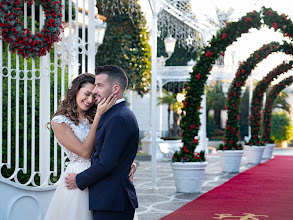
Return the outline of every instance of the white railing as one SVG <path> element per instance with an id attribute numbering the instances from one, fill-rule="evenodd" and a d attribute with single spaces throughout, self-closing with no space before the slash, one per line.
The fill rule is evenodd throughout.
<path id="1" fill-rule="evenodd" d="M 54 44 L 54 46 L 47 55 L 35 60 L 32 59 L 26 60 L 16 54 L 12 54 L 8 49 L 8 45 L 0 39 L 0 171 L 0 181 L 4 179 L 11 181 L 24 186 L 41 187 L 55 184 L 61 174 L 64 170 L 66 158 L 64 152 L 58 145 L 56 140 L 53 136 L 52 130 L 47 129 L 46 126 L 50 120 L 52 115 L 57 109 L 59 101 L 64 97 L 66 90 L 70 84 L 72 79 L 77 76 L 79 72 L 89 72 L 94 73 L 95 50 L 94 39 L 95 27 L 87 24 L 94 24 L 95 14 L 94 10 L 95 4 L 95 0 L 61 0 L 63 19 L 70 31 L 61 34 L 62 41 Z M 34 34 L 36 18 L 36 7 L 34 2 L 31 8 L 31 24 L 28 24 L 27 10 L 28 6 L 24 2 L 24 28 L 29 27 Z M 38 21 L 41 29 L 44 22 L 44 13 L 41 6 L 39 7 L 40 17 Z M 72 11 L 75 10 L 75 19 L 72 18 Z M 64 5 L 68 5 L 68 11 Z M 88 9 L 85 7 L 86 2 Z"/>

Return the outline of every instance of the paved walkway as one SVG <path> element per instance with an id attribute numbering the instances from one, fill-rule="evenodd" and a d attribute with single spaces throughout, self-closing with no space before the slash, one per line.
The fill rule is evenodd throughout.
<path id="1" fill-rule="evenodd" d="M 134 180 L 139 202 L 139 208 L 136 210 L 138 215 L 139 220 L 157 220 L 170 213 L 176 210 L 185 204 L 193 200 L 212 189 L 224 183 L 237 174 L 222 173 L 219 157 L 215 154 L 211 154 L 207 156 L 208 165 L 206 169 L 204 181 L 201 189 L 201 193 L 191 194 L 181 193 L 177 193 L 176 190 L 172 172 L 169 162 L 157 162 L 157 189 L 152 189 L 151 174 L 151 161 L 139 161 L 139 165 L 135 175 Z M 293 155 L 293 148 L 286 149 L 274 149 L 274 155 Z M 245 156 L 242 157 L 240 172 L 242 172 L 254 166 L 255 165 L 248 164 Z"/>

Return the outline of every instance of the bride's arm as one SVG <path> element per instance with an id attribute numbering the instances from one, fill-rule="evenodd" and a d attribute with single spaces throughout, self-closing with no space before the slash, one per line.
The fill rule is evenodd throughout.
<path id="1" fill-rule="evenodd" d="M 52 122 L 52 126 L 54 131 L 54 133 L 58 141 L 66 148 L 72 152 L 84 158 L 90 158 L 92 152 L 94 147 L 96 128 L 97 130 L 98 123 L 102 114 L 115 104 L 117 98 L 112 95 L 107 98 L 108 99 L 103 99 L 99 105 L 98 105 L 94 120 L 91 127 L 90 131 L 87 137 L 84 142 L 81 142 L 76 136 L 72 130 L 67 124 L 63 123 L 60 124 L 56 122 Z"/>

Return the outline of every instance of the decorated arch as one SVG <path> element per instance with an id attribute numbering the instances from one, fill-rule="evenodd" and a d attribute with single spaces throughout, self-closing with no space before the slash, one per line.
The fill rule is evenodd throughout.
<path id="1" fill-rule="evenodd" d="M 283 63 L 278 66 L 271 71 L 270 70 L 269 74 L 260 81 L 259 81 L 254 90 L 251 105 L 251 114 L 250 118 L 251 134 L 250 144 L 255 145 L 259 145 L 260 143 L 260 137 L 259 139 L 260 133 L 261 112 L 263 100 L 263 95 L 266 91 L 269 86 L 270 86 L 271 82 L 275 79 L 281 74 L 286 72 L 293 68 L 293 61 L 288 62 L 290 63 Z"/>
<path id="2" fill-rule="evenodd" d="M 282 90 L 293 83 L 293 76 L 290 76 L 282 81 L 278 84 L 273 87 L 269 93 L 266 99 L 265 110 L 264 108 L 263 115 L 263 135 L 262 139 L 266 142 L 270 142 L 271 130 L 271 129 L 272 109 L 274 101 Z"/>
<path id="3" fill-rule="evenodd" d="M 184 145 L 179 152 L 176 152 L 173 157 L 173 161 L 204 161 L 204 155 L 199 158 L 195 158 L 194 153 L 193 153 L 198 144 L 197 136 L 200 126 L 200 106 L 204 92 L 206 81 L 215 61 L 226 49 L 230 45 L 240 37 L 243 33 L 247 33 L 252 28 L 260 29 L 263 24 L 269 27 L 279 31 L 285 36 L 291 37 L 293 34 L 292 21 L 284 14 L 280 15 L 271 9 L 263 7 L 260 12 L 253 11 L 247 14 L 236 22 L 227 23 L 226 27 L 223 28 L 217 32 L 216 36 L 214 36 L 206 47 L 204 47 L 198 63 L 193 68 L 190 79 L 186 86 L 187 94 L 184 103 L 184 114 L 181 121 L 182 135 L 182 140 Z"/>
<path id="4" fill-rule="evenodd" d="M 285 51 L 285 53 L 289 54 L 293 54 L 293 49 L 292 45 L 285 42 L 281 44 L 277 42 L 272 42 L 263 46 L 258 50 L 252 53 L 248 59 L 240 65 L 236 73 L 236 75 L 230 86 L 228 93 L 227 102 L 226 108 L 228 113 L 228 118 L 226 122 L 224 145 L 222 146 L 224 150 L 238 149 L 242 149 L 242 146 L 238 143 L 239 139 L 239 133 L 240 129 L 239 122 L 239 114 L 241 91 L 241 87 L 245 85 L 245 82 L 253 69 L 255 68 L 257 64 L 263 60 L 272 53 L 277 52 Z"/>

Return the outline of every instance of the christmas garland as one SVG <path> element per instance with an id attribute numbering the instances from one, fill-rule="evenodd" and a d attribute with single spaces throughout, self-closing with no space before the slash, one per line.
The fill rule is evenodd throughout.
<path id="1" fill-rule="evenodd" d="M 29 58 L 31 57 L 35 59 L 46 54 L 51 48 L 54 42 L 57 42 L 61 40 L 59 37 L 60 33 L 63 29 L 63 23 L 61 20 L 62 16 L 60 2 L 56 0 L 0 0 L 0 32 L 3 40 L 5 40 L 9 45 L 9 51 L 16 52 L 21 55 L 25 58 Z M 23 12 L 21 7 L 26 1 L 28 5 L 32 5 L 34 1 L 42 6 L 45 14 L 46 19 L 44 23 L 44 26 L 40 32 L 33 34 L 31 30 L 23 27 L 23 24 L 21 20 Z"/>
<path id="2" fill-rule="evenodd" d="M 267 142 L 267 143 L 271 142 L 270 135 L 271 137 L 271 125 L 272 113 L 273 103 L 274 101 L 282 90 L 293 83 L 293 76 L 291 76 L 278 83 L 280 84 L 275 85 L 269 93 L 266 99 L 265 110 L 264 108 L 263 115 L 263 138 L 262 136 L 263 141 Z"/>
<path id="3" fill-rule="evenodd" d="M 260 29 L 262 25 L 261 18 L 261 14 L 263 19 L 263 23 L 270 27 L 276 27 L 275 30 L 280 30 L 284 35 L 289 37 L 293 35 L 293 26 L 291 20 L 287 18 L 284 14 L 279 15 L 274 11 L 272 9 L 263 7 L 261 13 L 254 11 L 246 15 L 236 22 L 227 23 L 226 27 L 223 28 L 217 32 L 216 36 L 214 36 L 206 47 L 204 47 L 199 60 L 193 68 L 193 72 L 191 74 L 190 79 L 185 88 L 187 92 L 185 101 L 183 102 L 184 106 L 183 111 L 184 111 L 180 125 L 183 132 L 181 134 L 183 143 L 183 147 L 179 151 L 174 153 L 172 162 L 199 162 L 205 160 L 204 152 L 200 154 L 199 158 L 195 158 L 194 151 L 198 144 L 198 133 L 200 126 L 200 111 L 202 98 L 201 98 L 204 93 L 205 84 L 213 64 L 219 56 L 225 52 L 226 48 L 239 38 L 243 33 L 247 33 L 252 28 Z M 240 147 L 233 143 L 233 148 L 239 149 Z M 278 23 L 278 27 L 277 27 L 274 23 Z"/>
<path id="4" fill-rule="evenodd" d="M 275 68 L 271 71 L 270 71 L 268 75 L 261 80 L 256 86 L 253 93 L 253 96 L 251 104 L 251 114 L 250 118 L 251 134 L 251 138 L 248 144 L 249 145 L 260 145 L 261 141 L 259 137 L 260 135 L 260 131 L 261 111 L 262 105 L 264 92 L 265 92 L 273 80 L 277 78 L 280 74 L 284 73 L 293 68 L 293 61 L 291 61 L 287 64 L 283 63 Z M 293 50 L 290 51 L 293 52 Z"/>
<path id="5" fill-rule="evenodd" d="M 240 127 L 239 124 L 239 111 L 240 105 L 241 87 L 244 86 L 245 82 L 253 69 L 255 68 L 257 64 L 263 60 L 269 55 L 274 52 L 282 51 L 286 51 L 286 53 L 292 53 L 293 49 L 292 45 L 284 41 L 282 46 L 277 42 L 272 42 L 269 44 L 265 45 L 258 50 L 251 54 L 249 58 L 239 66 L 234 79 L 231 84 L 228 92 L 226 110 L 227 108 L 228 118 L 226 124 L 224 144 L 220 145 L 220 149 L 227 150 L 239 150 L 243 148 L 239 142 L 238 144 L 239 138 Z"/>

